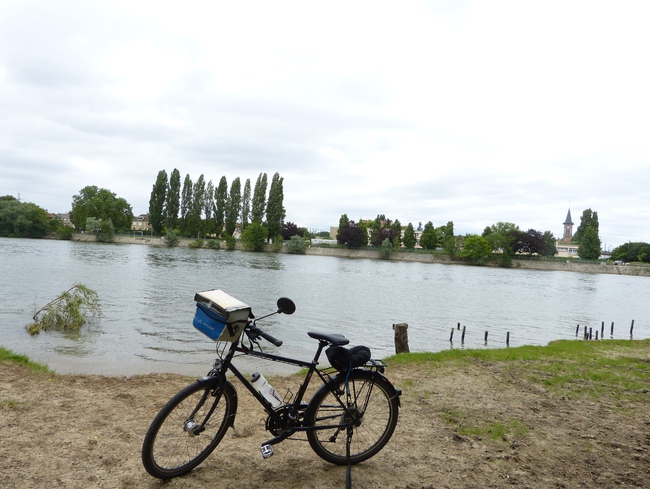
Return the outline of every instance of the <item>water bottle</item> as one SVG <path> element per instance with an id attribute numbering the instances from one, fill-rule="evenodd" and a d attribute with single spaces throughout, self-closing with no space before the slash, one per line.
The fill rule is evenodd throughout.
<path id="1" fill-rule="evenodd" d="M 256 372 L 251 377 L 251 383 L 256 390 L 275 408 L 282 404 L 282 399 L 275 390 L 261 374 Z"/>

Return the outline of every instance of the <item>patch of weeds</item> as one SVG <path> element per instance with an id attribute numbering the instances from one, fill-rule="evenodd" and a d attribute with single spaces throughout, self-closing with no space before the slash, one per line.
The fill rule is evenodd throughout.
<path id="1" fill-rule="evenodd" d="M 442 419 L 454 427 L 459 435 L 483 440 L 484 439 L 495 441 L 511 442 L 515 439 L 525 438 L 530 431 L 529 427 L 517 420 L 504 421 L 502 420 L 492 420 L 482 419 L 481 415 L 477 415 L 455 409 L 449 409 L 440 414 Z"/>

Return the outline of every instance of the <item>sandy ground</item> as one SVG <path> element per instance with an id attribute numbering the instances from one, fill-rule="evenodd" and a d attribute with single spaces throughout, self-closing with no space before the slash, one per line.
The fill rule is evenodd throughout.
<path id="1" fill-rule="evenodd" d="M 479 362 L 457 370 L 448 365 L 389 368 L 388 375 L 403 391 L 399 423 L 392 439 L 381 453 L 351 470 L 354 488 L 597 488 L 650 487 L 650 414 L 647 403 L 631 400 L 569 398 L 528 380 L 530 374 L 509 366 Z M 142 467 L 140 453 L 143 436 L 156 412 L 177 391 L 194 379 L 172 375 L 113 377 L 38 374 L 12 363 L 0 363 L 0 485 L 5 488 L 59 487 L 74 488 L 337 488 L 345 486 L 345 468 L 328 464 L 314 454 L 306 441 L 286 441 L 276 447 L 276 455 L 263 461 L 258 446 L 268 438 L 263 426 L 264 412 L 239 385 L 239 409 L 236 423 L 217 450 L 197 469 L 185 476 L 165 482 L 150 477 Z M 506 433 L 495 439 L 484 434 L 459 434 L 458 423 L 473 422 L 507 426 Z M 297 387 L 297 378 L 271 378 L 274 388 Z"/>

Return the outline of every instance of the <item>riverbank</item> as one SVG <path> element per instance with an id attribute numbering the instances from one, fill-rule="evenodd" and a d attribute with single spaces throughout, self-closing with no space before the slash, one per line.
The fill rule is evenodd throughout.
<path id="1" fill-rule="evenodd" d="M 352 468 L 352 487 L 399 489 L 536 488 L 650 487 L 650 397 L 648 393 L 650 341 L 561 342 L 547 347 L 530 347 L 488 352 L 465 351 L 446 354 L 412 355 L 390 359 L 387 375 L 403 391 L 398 425 L 391 440 L 378 455 Z M 344 486 L 346 468 L 326 463 L 315 455 L 304 441 L 286 441 L 276 446 L 276 455 L 263 461 L 258 448 L 269 436 L 264 427 L 264 413 L 242 386 L 237 384 L 239 404 L 235 424 L 212 455 L 190 474 L 164 483 L 149 476 L 142 467 L 140 449 L 147 427 L 164 402 L 194 378 L 165 374 L 124 377 L 65 375 L 37 372 L 22 364 L 0 360 L 0 437 L 0 471 L 3 475 L 3 487 L 12 488 L 204 488 L 324 489 Z M 299 381 L 294 376 L 269 378 L 275 389 L 296 388 Z"/>
<path id="2" fill-rule="evenodd" d="M 645 276 L 650 277 L 650 266 L 627 265 L 623 266 L 607 262 L 597 263 L 587 263 L 571 259 L 562 260 L 528 259 L 513 259 L 511 268 L 522 269 L 556 271 L 597 274 L 613 274 L 633 276 Z M 305 251 L 305 255 L 316 256 L 326 256 L 351 259 L 370 259 L 375 260 L 382 259 L 380 250 L 360 250 L 330 247 L 311 246 Z M 451 260 L 449 256 L 444 254 L 402 251 L 392 251 L 390 257 L 390 261 L 429 263 L 452 265 L 473 266 L 457 261 Z M 163 237 L 142 237 L 118 236 L 114 238 L 114 243 L 158 246 L 167 246 Z M 75 241 L 95 242 L 95 235 L 77 234 L 71 239 Z M 195 240 L 180 239 L 178 247 L 189 247 Z M 236 243 L 235 249 L 243 252 L 244 248 L 241 243 Z M 286 249 L 279 249 L 278 253 L 286 253 Z M 222 250 L 226 245 L 222 243 Z"/>

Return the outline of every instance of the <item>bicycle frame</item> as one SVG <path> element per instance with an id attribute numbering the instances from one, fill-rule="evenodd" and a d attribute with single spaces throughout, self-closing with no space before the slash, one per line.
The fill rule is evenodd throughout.
<path id="1" fill-rule="evenodd" d="M 250 392 L 264 408 L 274 422 L 286 429 L 280 434 L 262 445 L 275 445 L 297 432 L 301 432 L 330 429 L 334 427 L 345 428 L 345 424 L 338 423 L 334 425 L 308 426 L 291 426 L 270 403 L 256 390 L 248 379 L 233 365 L 232 361 L 236 353 L 242 353 L 246 355 L 266 360 L 284 363 L 308 369 L 308 370 L 292 403 L 286 405 L 289 409 L 288 420 L 293 421 L 298 420 L 298 413 L 303 404 L 303 399 L 315 372 L 324 384 L 329 383 L 329 376 L 317 368 L 318 362 L 324 348 L 329 344 L 325 341 L 320 340 L 317 350 L 311 362 L 267 353 L 242 346 L 241 341 L 233 343 L 224 359 L 220 368 L 221 372 L 231 371 L 235 376 Z M 352 419 L 356 419 L 357 415 L 349 410 L 349 407 L 336 396 L 340 405 Z"/>

